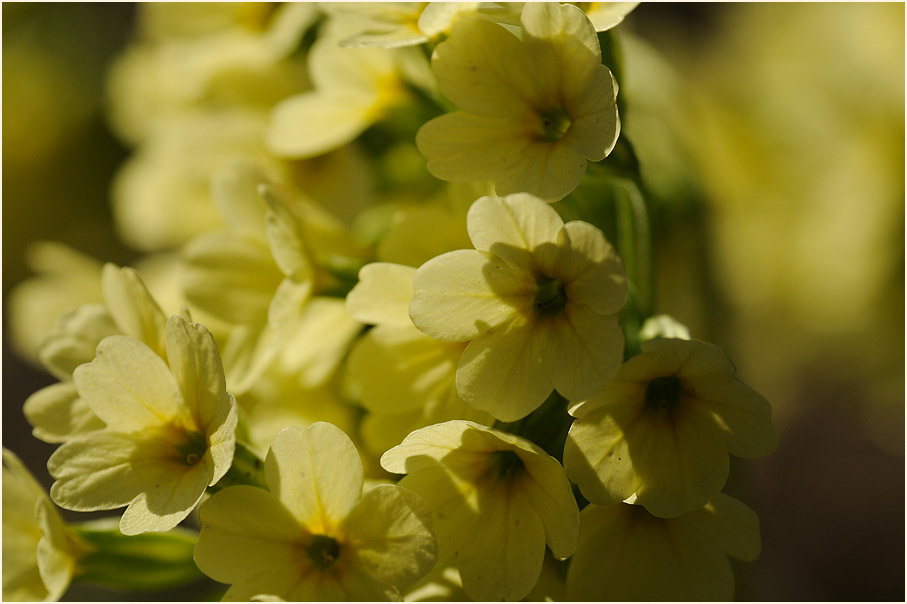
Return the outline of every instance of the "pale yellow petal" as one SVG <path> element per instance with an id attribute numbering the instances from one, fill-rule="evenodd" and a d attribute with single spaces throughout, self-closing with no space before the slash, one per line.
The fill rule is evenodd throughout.
<path id="1" fill-rule="evenodd" d="M 575 549 L 579 527 L 579 510 L 564 468 L 554 458 L 536 451 L 536 455 L 520 454 L 525 465 L 527 476 L 520 485 L 529 504 L 539 517 L 545 529 L 545 539 L 555 558 L 564 559 L 571 555 Z"/>
<path id="2" fill-rule="evenodd" d="M 478 15 L 468 15 L 458 20 L 453 27 L 449 38 L 437 46 L 432 56 L 432 70 L 442 91 L 455 105 L 475 114 L 491 117 L 508 118 L 534 103 L 532 80 L 533 69 L 522 44 L 517 37 L 499 25 Z"/>
<path id="3" fill-rule="evenodd" d="M 416 268 L 396 264 L 377 262 L 365 265 L 359 272 L 359 280 L 346 297 L 346 309 L 358 320 L 366 324 L 407 326 L 411 325 L 409 314 L 409 304 L 413 294 L 413 280 Z"/>
<path id="4" fill-rule="evenodd" d="M 23 407 L 23 413 L 33 428 L 33 435 L 44 442 L 53 443 L 64 442 L 73 437 L 103 428 L 105 425 L 79 395 L 73 382 L 61 382 L 45 387 L 29 396 Z"/>
<path id="5" fill-rule="evenodd" d="M 522 172 L 527 160 L 526 156 L 531 148 L 532 140 L 522 122 L 504 117 L 489 117 L 459 111 L 438 116 L 422 125 L 416 136 L 416 145 L 427 161 L 426 167 L 432 175 L 443 180 L 458 182 L 466 182 L 484 180 L 497 180 L 503 175 L 515 171 Z M 514 191 L 497 191 L 502 194 L 522 190 L 518 189 Z"/>
<path id="6" fill-rule="evenodd" d="M 383 414 L 404 412 L 421 408 L 448 395 L 455 387 L 456 367 L 463 349 L 461 345 L 446 343 L 431 338 L 412 327 L 399 327 L 379 325 L 366 333 L 356 344 L 348 359 L 348 372 L 361 392 L 361 404 L 370 411 Z"/>
<path id="7" fill-rule="evenodd" d="M 266 207 L 265 203 L 258 191 L 258 186 L 267 181 L 262 169 L 245 156 L 232 159 L 211 176 L 211 198 L 231 230 L 251 237 L 261 237 L 264 230 Z"/>
<path id="8" fill-rule="evenodd" d="M 475 519 L 472 525 L 461 526 L 460 530 L 472 535 L 470 547 L 459 555 L 459 568 L 465 591 L 474 601 L 516 601 L 526 596 L 535 584 L 541 572 L 544 553 L 545 531 L 539 516 L 523 497 L 511 497 L 490 496 L 479 498 Z"/>
<path id="9" fill-rule="evenodd" d="M 386 452 L 382 456 L 380 462 L 382 467 L 389 472 L 401 474 L 410 474 L 419 468 L 420 464 L 426 457 L 438 460 L 442 459 L 460 446 L 463 435 L 475 425 L 471 422 L 454 420 L 431 426 L 415 431 L 408 435 L 401 444 Z"/>
<path id="10" fill-rule="evenodd" d="M 79 366 L 74 373 L 74 380 L 80 396 L 98 417 L 112 429 L 127 432 L 164 424 L 185 413 L 185 407 L 178 385 L 165 361 L 144 344 L 126 336 L 114 335 L 103 340 L 98 347 L 96 359 L 88 364 Z"/>
<path id="11" fill-rule="evenodd" d="M 377 580 L 395 587 L 401 587 L 411 584 L 427 573 L 435 564 L 437 553 L 435 538 L 431 531 L 432 516 L 430 507 L 421 497 L 410 491 L 391 485 L 379 485 L 365 492 L 360 500 L 344 521 L 341 530 L 348 535 L 353 549 L 352 563 Z"/>
<path id="12" fill-rule="evenodd" d="M 503 324 L 471 340 L 464 351 L 457 370 L 457 388 L 461 398 L 476 409 L 487 411 L 500 421 L 515 421 L 524 417 L 540 406 L 550 394 L 554 387 L 550 368 L 543 365 L 542 360 L 551 356 L 547 348 L 552 345 L 547 329 L 538 329 L 536 324 L 515 320 Z"/>
<path id="13" fill-rule="evenodd" d="M 166 360 L 164 328 L 166 321 L 165 315 L 151 295 L 142 279 L 134 269 L 127 267 L 121 268 L 109 263 L 104 266 L 102 274 L 102 285 L 105 301 L 110 312 L 121 333 L 144 343 L 157 354 Z"/>
<path id="14" fill-rule="evenodd" d="M 232 323 L 254 323 L 265 318 L 274 292 L 285 277 L 275 263 L 266 241 L 225 232 L 205 234 L 193 240 L 183 251 L 186 263 L 184 278 L 185 295 L 190 302 L 219 319 Z"/>
<path id="15" fill-rule="evenodd" d="M 188 516 L 201 499 L 207 486 L 211 483 L 214 472 L 213 464 L 204 459 L 191 468 L 177 463 L 161 464 L 145 477 L 149 481 L 153 478 L 154 482 L 146 484 L 143 491 L 132 501 L 123 514 L 119 522 L 120 531 L 126 535 L 134 535 L 146 532 L 163 532 L 173 528 Z"/>
<path id="16" fill-rule="evenodd" d="M 266 135 L 267 147 L 279 157 L 305 158 L 322 154 L 350 142 L 371 125 L 371 104 L 368 98 L 317 92 L 310 92 L 284 100 L 274 107 Z"/>
<path id="17" fill-rule="evenodd" d="M 599 314 L 588 307 L 570 302 L 562 313 L 549 318 L 545 317 L 538 320 L 536 329 L 547 329 L 549 336 L 547 347 L 542 350 L 543 365 L 550 374 L 554 388 L 568 400 L 581 400 L 597 392 L 615 373 L 622 363 L 624 348 L 624 335 L 616 316 Z"/>
<path id="18" fill-rule="evenodd" d="M 47 590 L 47 601 L 58 601 L 68 588 L 72 580 L 76 565 L 76 554 L 70 541 L 72 538 L 59 513 L 49 500 L 41 499 L 35 509 L 35 515 L 43 534 L 37 549 L 37 565 L 42 580 Z"/>
<path id="19" fill-rule="evenodd" d="M 532 271 L 534 267 L 529 255 L 540 247 L 556 245 L 558 233 L 564 224 L 557 212 L 541 199 L 530 194 L 518 193 L 501 198 L 493 196 L 479 198 L 470 207 L 467 218 L 469 236 L 477 250 L 490 252 L 525 271 Z"/>
<path id="20" fill-rule="evenodd" d="M 740 501 L 720 492 L 703 508 L 677 518 L 675 522 L 676 532 L 681 539 L 687 542 L 699 542 L 703 549 L 725 553 L 741 561 L 752 561 L 759 557 L 761 550 L 761 542 L 758 517 L 754 511 Z"/>
<path id="21" fill-rule="evenodd" d="M 121 333 L 106 306 L 89 304 L 80 306 L 75 310 L 60 317 L 52 332 L 43 340 L 37 351 L 38 359 L 56 378 L 63 380 L 71 380 L 73 371 L 78 365 L 89 362 L 94 358 L 97 346 L 104 337 Z"/>
<path id="22" fill-rule="evenodd" d="M 778 445 L 778 435 L 772 424 L 771 417 L 771 406 L 767 400 L 744 383 L 729 376 L 722 379 L 706 379 L 696 380 L 692 386 L 695 390 L 696 403 L 716 421 L 729 451 L 732 455 L 745 458 L 759 457 L 771 453 Z"/>
<path id="23" fill-rule="evenodd" d="M 501 325 L 513 316 L 517 305 L 522 304 L 521 295 L 534 290 L 535 284 L 528 281 L 525 275 L 514 271 L 502 263 L 496 264 L 489 261 L 480 252 L 473 250 L 456 250 L 432 259 L 417 270 L 414 277 L 414 295 L 410 305 L 410 316 L 414 324 L 423 332 L 437 339 L 454 342 L 469 340 L 484 332 Z"/>
<path id="24" fill-rule="evenodd" d="M 298 562 L 305 556 L 299 544 L 306 533 L 288 509 L 284 507 L 276 496 L 263 489 L 243 485 L 228 488 L 213 495 L 200 506 L 199 515 L 201 530 L 194 554 L 195 562 L 204 573 L 217 581 L 242 585 L 241 589 L 250 593 L 277 593 L 284 596 L 287 592 L 279 589 L 282 583 L 288 587 L 298 580 L 301 573 Z M 270 582 L 279 577 L 284 578 L 276 583 Z"/>
<path id="25" fill-rule="evenodd" d="M 363 469 L 358 452 L 349 437 L 333 424 L 318 422 L 306 428 L 288 427 L 278 433 L 273 442 L 265 463 L 266 478 L 270 489 L 293 514 L 310 532 L 323 534 L 331 532 L 350 512 L 360 497 L 363 483 Z"/>
<path id="26" fill-rule="evenodd" d="M 626 300 L 628 289 L 626 273 L 622 263 L 615 251 L 596 227 L 582 221 L 570 221 L 564 229 L 569 244 L 559 248 L 555 261 L 549 269 L 551 275 L 565 284 L 566 293 L 569 300 L 589 307 L 600 314 L 615 314 L 621 309 Z"/>
<path id="27" fill-rule="evenodd" d="M 530 193 L 550 202 L 558 201 L 571 192 L 578 186 L 585 172 L 587 163 L 586 157 L 565 140 L 554 143 L 543 141 L 531 141 L 522 151 L 520 160 L 512 165 L 510 169 L 497 175 L 495 179 L 496 192 L 500 195 L 522 192 Z"/>

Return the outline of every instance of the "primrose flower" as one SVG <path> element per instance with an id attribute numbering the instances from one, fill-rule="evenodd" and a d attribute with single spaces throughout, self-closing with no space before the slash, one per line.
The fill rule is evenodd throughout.
<path id="1" fill-rule="evenodd" d="M 619 127 L 616 103 L 617 86 L 608 68 L 601 64 L 601 51 L 594 27 L 578 7 L 549 2 L 527 3 L 521 15 L 522 40 L 497 23 L 480 15 L 467 15 L 456 22 L 449 38 L 436 47 L 430 65 L 442 92 L 462 110 L 437 117 L 423 125 L 415 138 L 419 149 L 427 159 L 427 169 L 438 178 L 451 181 L 494 180 L 498 195 L 527 192 L 553 202 L 570 193 L 580 182 L 588 161 L 600 161 L 610 153 L 616 143 Z"/>
<path id="2" fill-rule="evenodd" d="M 702 507 L 723 488 L 729 472 L 729 454 L 750 459 L 770 453 L 777 445 L 777 435 L 772 425 L 770 404 L 763 397 L 734 377 L 735 369 L 725 354 L 715 346 L 694 340 L 657 339 L 642 342 L 642 353 L 626 362 L 596 396 L 572 406 L 569 412 L 577 418 L 570 428 L 564 454 L 564 464 L 570 477 L 590 501 L 604 505 L 622 501 L 635 495 L 635 502 L 656 516 L 668 518 Z"/>
<path id="3" fill-rule="evenodd" d="M 719 494 L 704 507 L 670 519 L 659 518 L 648 513 L 642 506 L 619 504 L 607 506 L 589 505 L 580 513 L 580 539 L 567 574 L 567 600 L 578 601 L 731 601 L 734 594 L 734 580 L 728 556 L 744 561 L 757 559 L 761 549 L 758 518 L 752 510 L 738 500 L 723 494 Z"/>
<path id="4" fill-rule="evenodd" d="M 398 589 L 416 582 L 434 566 L 437 546 L 431 530 L 431 511 L 417 494 L 393 485 L 380 485 L 363 492 L 363 468 L 356 447 L 338 427 L 320 421 L 307 428 L 287 427 L 275 437 L 265 462 L 265 474 L 268 490 L 249 486 L 231 486 L 211 496 L 200 508 L 201 531 L 194 555 L 198 568 L 215 580 L 231 584 L 224 600 L 247 600 L 261 593 L 289 601 L 314 601 L 385 600 L 399 598 Z"/>
<path id="5" fill-rule="evenodd" d="M 518 600 L 526 596 L 537 582 L 542 570 L 546 542 L 556 558 L 566 558 L 574 552 L 578 528 L 578 509 L 565 473 L 559 463 L 534 444 L 522 438 L 467 421 L 454 420 L 417 430 L 381 457 L 381 465 L 390 472 L 406 475 L 398 484 L 423 496 L 432 508 L 441 564 L 450 563 L 458 567 L 466 593 L 476 601 Z"/>
<path id="6" fill-rule="evenodd" d="M 101 288 L 105 304 L 82 305 L 72 312 L 61 317 L 53 331 L 42 343 L 38 351 L 38 356 L 44 366 L 61 381 L 37 391 L 26 400 L 23 409 L 36 437 L 50 443 L 64 442 L 74 436 L 102 428 L 104 424 L 80 397 L 72 380 L 72 374 L 76 367 L 93 359 L 98 345 L 107 336 L 120 334 L 129 336 L 145 344 L 166 361 L 165 338 L 166 317 L 148 290 L 143 280 L 134 269 L 107 263 L 101 271 Z"/>
<path id="7" fill-rule="evenodd" d="M 144 343 L 126 336 L 113 335 L 100 342 L 93 362 L 77 367 L 73 377 L 79 395 L 107 427 L 70 439 L 51 455 L 47 467 L 55 480 L 50 495 L 59 506 L 76 511 L 98 511 L 128 506 L 120 521 L 120 529 L 125 535 L 170 530 L 185 518 L 202 497 L 207 486 L 215 484 L 229 469 L 233 456 L 237 418 L 234 397 L 226 392 L 223 368 L 214 339 L 205 327 L 174 315 L 166 323 L 166 362 Z"/>
<path id="8" fill-rule="evenodd" d="M 310 75 L 314 89 L 285 99 L 273 108 L 270 123 L 266 131 L 266 144 L 270 151 L 279 157 L 302 158 L 319 155 L 348 143 L 385 115 L 390 108 L 401 103 L 407 97 L 394 51 L 378 48 L 346 48 L 339 46 L 336 31 L 330 31 L 315 42 L 308 57 Z"/>
<path id="9" fill-rule="evenodd" d="M 68 587 L 75 571 L 76 562 L 85 547 L 66 525 L 45 491 L 15 454 L 4 447 L 2 453 L 4 465 L 2 474 L 3 516 L 3 551 L 2 596 L 4 601 L 58 601 Z"/>
<path id="10" fill-rule="evenodd" d="M 467 419 L 491 425 L 493 418 L 489 415 L 471 408 L 458 397 L 455 380 L 457 364 L 465 346 L 461 343 L 441 342 L 417 330 L 409 318 L 408 309 L 412 296 L 415 268 L 397 264 L 375 262 L 365 265 L 359 272 L 360 280 L 347 296 L 346 303 L 351 314 L 362 322 L 376 325 L 359 339 L 351 351 L 348 362 L 348 376 L 356 388 L 359 401 L 370 413 L 363 421 L 362 434 L 370 449 L 381 452 L 400 442 L 412 430 L 451 419 Z"/>
<path id="11" fill-rule="evenodd" d="M 568 400 L 579 400 L 596 392 L 622 361 L 624 339 L 616 316 L 627 296 L 626 271 L 599 229 L 579 220 L 565 224 L 556 211 L 540 199 L 524 193 L 501 197 L 482 197 L 474 202 L 467 215 L 468 232 L 476 249 L 451 251 L 427 262 L 416 271 L 410 313 L 414 325 L 431 337 L 450 342 L 469 341 L 460 359 L 456 377 L 458 393 L 470 406 L 487 411 L 501 421 L 515 421 L 530 413 L 544 402 L 554 388 Z"/>
<path id="12" fill-rule="evenodd" d="M 341 46 L 375 46 L 390 48 L 422 44 L 441 35 L 449 30 L 453 22 L 460 14 L 477 10 L 479 2 L 433 2 L 429 3 L 409 2 L 344 2 L 342 3 L 323 3 L 323 8 L 333 19 L 342 20 L 344 26 L 357 32 L 342 40 Z"/>

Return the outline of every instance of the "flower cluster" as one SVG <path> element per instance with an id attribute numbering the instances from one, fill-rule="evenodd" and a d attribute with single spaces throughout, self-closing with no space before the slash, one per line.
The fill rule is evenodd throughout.
<path id="1" fill-rule="evenodd" d="M 692 338 L 678 321 L 652 312 L 645 185 L 620 126 L 613 30 L 636 3 L 567 4 L 543 3 L 434 3 L 141 5 L 142 35 L 110 71 L 111 124 L 135 150 L 113 186 L 115 218 L 124 242 L 145 254 L 131 268 L 83 261 L 84 270 L 53 277 L 68 283 L 68 310 L 44 333 L 35 358 L 60 381 L 33 394 L 23 408 L 38 440 L 59 445 L 47 463 L 54 484 L 46 494 L 11 452 L 4 451 L 4 599 L 58 599 L 73 580 L 137 590 L 210 577 L 211 595 L 228 600 L 558 599 L 585 600 L 730 599 L 734 588 L 728 557 L 752 561 L 761 550 L 757 516 L 724 492 L 731 455 L 750 459 L 771 453 L 777 442 L 768 401 L 736 378 L 734 365 L 718 347 Z M 65 523 L 54 505 L 73 511 L 120 510 L 116 527 Z M 120 569 L 138 550 L 142 565 L 167 571 L 139 576 Z M 44 289 L 21 290 L 39 303 Z"/>

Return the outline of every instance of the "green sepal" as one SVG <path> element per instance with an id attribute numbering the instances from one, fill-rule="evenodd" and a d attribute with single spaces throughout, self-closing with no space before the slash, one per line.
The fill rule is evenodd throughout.
<path id="1" fill-rule="evenodd" d="M 231 467 L 223 477 L 214 485 L 207 488 L 208 493 L 214 493 L 227 487 L 238 485 L 247 485 L 267 489 L 264 471 L 264 462 L 254 452 L 241 442 L 237 442 Z"/>
<path id="2" fill-rule="evenodd" d="M 193 551 L 198 535 L 191 531 L 177 528 L 165 533 L 145 533 L 131 536 L 123 535 L 116 526 L 109 528 L 102 528 L 86 525 L 72 525 L 72 529 L 81 541 L 85 553 L 77 560 L 73 583 L 85 583 L 106 588 L 127 591 L 144 591 L 169 589 L 186 585 L 205 578 L 194 562 Z"/>

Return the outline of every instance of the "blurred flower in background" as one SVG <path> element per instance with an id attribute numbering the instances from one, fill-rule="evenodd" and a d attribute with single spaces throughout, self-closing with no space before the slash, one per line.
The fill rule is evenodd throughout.
<path id="1" fill-rule="evenodd" d="M 618 98 L 622 132 L 635 148 L 652 206 L 657 311 L 682 319 L 692 332 L 722 347 L 737 364 L 738 377 L 771 400 L 780 441 L 776 453 L 733 471 L 727 493 L 742 498 L 760 517 L 763 553 L 754 564 L 734 566 L 739 600 L 900 600 L 904 595 L 904 149 L 904 5 L 896 3 L 642 4 L 624 19 L 612 50 L 624 59 Z M 275 11 L 270 4 L 237 3 L 216 11 L 153 5 L 3 3 L 3 321 L 3 444 L 16 451 L 45 488 L 51 483 L 44 464 L 53 448 L 32 438 L 21 408 L 28 395 L 54 380 L 25 361 L 64 309 L 101 300 L 98 283 L 102 262 L 155 265 L 143 274 L 156 297 L 173 270 L 164 255 L 139 258 L 139 251 L 162 250 L 188 239 L 193 227 L 211 228 L 220 221 L 210 202 L 206 174 L 225 161 L 232 140 L 263 139 L 269 108 L 278 100 L 310 89 L 306 71 L 285 60 L 314 18 L 306 9 Z M 316 159 L 273 162 L 266 167 L 305 182 L 318 202 L 339 200 L 361 209 L 373 188 L 352 146 Z M 195 223 L 144 224 L 141 210 L 155 198 L 197 211 Z M 192 119 L 199 108 L 246 112 L 248 128 L 236 133 L 223 131 L 210 119 Z M 116 105 L 118 87 L 147 86 L 160 80 L 146 107 Z M 222 142 L 198 149 L 180 141 L 196 130 L 216 130 Z M 122 64 L 147 61 L 149 81 L 126 80 Z M 225 53 L 246 58 L 242 73 L 223 71 Z M 116 599 L 116 594 L 73 591 L 66 598 Z M 176 47 L 196 58 L 171 71 Z M 57 292 L 48 304 L 35 305 L 34 289 Z M 397 158 L 410 169 L 413 146 L 401 145 Z M 211 36 L 226 26 L 233 27 L 233 38 Z M 184 160 L 159 163 L 160 156 L 179 153 Z M 356 212 L 336 205 L 331 208 L 345 218 Z"/>

